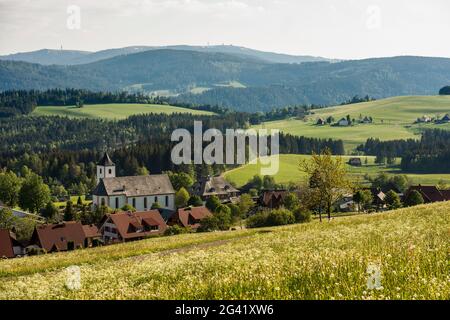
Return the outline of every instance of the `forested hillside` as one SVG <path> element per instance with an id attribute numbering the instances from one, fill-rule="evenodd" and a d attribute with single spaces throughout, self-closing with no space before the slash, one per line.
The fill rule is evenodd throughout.
<path id="1" fill-rule="evenodd" d="M 266 111 L 276 107 L 303 104 L 337 104 L 350 99 L 356 95 L 377 98 L 400 95 L 436 94 L 442 86 L 450 82 L 450 59 L 441 58 L 401 57 L 346 61 L 336 63 L 316 62 L 297 64 L 282 64 L 268 63 L 261 59 L 220 53 L 208 53 L 183 50 L 153 50 L 132 54 L 118 56 L 88 64 L 68 66 L 46 66 L 14 61 L 0 61 L 0 90 L 17 89 L 80 88 L 98 91 L 135 90 L 148 93 L 164 92 L 171 95 L 180 95 L 172 99 L 177 101 L 216 105 L 247 111 Z M 241 84 L 241 88 L 235 88 L 229 85 L 234 82 Z M 200 93 L 192 90 L 196 88 L 202 88 Z"/>

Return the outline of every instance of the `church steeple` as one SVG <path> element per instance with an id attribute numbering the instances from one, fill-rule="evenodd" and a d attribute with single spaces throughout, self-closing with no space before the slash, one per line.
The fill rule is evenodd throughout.
<path id="1" fill-rule="evenodd" d="M 106 178 L 115 177 L 116 172 L 115 171 L 115 165 L 107 153 L 108 152 L 105 152 L 102 158 L 97 164 L 97 176 L 96 174 L 97 179 L 97 183 L 101 180 L 99 179 Z"/>

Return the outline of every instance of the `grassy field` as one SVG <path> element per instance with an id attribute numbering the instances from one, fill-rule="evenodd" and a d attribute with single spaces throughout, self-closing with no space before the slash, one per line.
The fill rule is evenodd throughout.
<path id="1" fill-rule="evenodd" d="M 212 115 L 213 113 L 205 111 L 194 110 L 178 107 L 166 105 L 144 104 L 98 104 L 94 105 L 86 105 L 82 108 L 78 108 L 74 106 L 40 106 L 36 108 L 32 114 L 35 115 L 49 115 L 53 116 L 55 115 L 82 118 L 99 118 L 111 120 L 117 120 L 124 119 L 132 115 L 151 113 L 165 113 L 169 114 L 174 113 L 187 113 Z"/>
<path id="2" fill-rule="evenodd" d="M 450 296 L 450 281 L 448 265 L 448 251 L 450 219 L 450 203 L 427 205 L 384 213 L 337 218 L 328 223 L 315 221 L 305 224 L 261 229 L 200 234 L 193 234 L 151 239 L 118 245 L 50 255 L 0 261 L 0 299 L 441 299 L 448 300 Z M 81 289 L 71 291 L 66 285 L 68 271 L 64 268 L 71 265 L 80 266 Z M 378 269 L 380 283 L 376 290 L 367 286 L 370 268 Z"/>
<path id="3" fill-rule="evenodd" d="M 442 118 L 445 114 L 450 113 L 450 96 L 407 96 L 405 97 L 397 97 L 369 102 L 326 108 L 319 110 L 314 110 L 314 114 L 308 116 L 306 120 L 289 119 L 285 120 L 267 122 L 257 127 L 263 127 L 269 129 L 279 129 L 287 133 L 310 137 L 342 139 L 345 143 L 347 150 L 351 150 L 371 137 L 375 137 L 384 140 L 418 138 L 421 131 L 425 128 L 435 128 L 450 129 L 450 124 L 434 125 L 436 124 L 413 124 L 416 119 L 425 115 L 432 117 Z M 374 123 L 370 124 L 359 124 L 348 127 L 316 126 L 317 118 L 326 118 L 330 116 L 334 117 L 336 121 L 348 115 L 353 119 L 359 119 L 360 115 L 363 117 L 370 116 L 374 119 Z"/>
<path id="4" fill-rule="evenodd" d="M 299 182 L 305 180 L 305 176 L 298 168 L 299 161 L 308 159 L 312 156 L 306 155 L 295 155 L 281 154 L 280 159 L 279 172 L 274 176 L 276 183 Z M 363 184 L 368 182 L 364 178 L 367 173 L 370 176 L 374 176 L 381 172 L 385 172 L 389 174 L 398 174 L 402 173 L 397 165 L 391 166 L 378 165 L 374 163 L 375 158 L 371 156 L 360 156 L 363 163 L 363 167 L 357 167 L 345 165 L 353 181 L 358 182 Z M 249 164 L 226 172 L 224 175 L 228 180 L 234 182 L 239 186 L 243 185 L 256 174 L 260 174 L 261 163 L 253 165 Z M 416 184 L 420 183 L 425 185 L 427 184 L 434 185 L 442 180 L 450 184 L 450 174 L 405 174 L 410 178 L 412 182 Z M 343 156 L 344 161 L 347 162 L 350 156 Z M 367 157 L 367 165 L 364 163 Z"/>

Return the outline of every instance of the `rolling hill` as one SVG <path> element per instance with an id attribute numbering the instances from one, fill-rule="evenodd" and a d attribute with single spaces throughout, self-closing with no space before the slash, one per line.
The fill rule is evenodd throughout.
<path id="1" fill-rule="evenodd" d="M 214 299 L 450 299 L 450 284 L 448 280 L 448 238 L 450 202 L 408 208 L 382 213 L 335 218 L 330 222 L 321 223 L 316 220 L 309 223 L 270 228 L 191 234 L 155 238 L 103 247 L 0 261 L 0 299 L 191 299 L 195 300 Z M 68 266 L 79 266 L 81 286 L 79 290 L 69 290 L 67 283 Z M 379 268 L 381 277 L 379 290 L 371 290 L 367 287 L 369 266 Z"/>
<path id="2" fill-rule="evenodd" d="M 306 120 L 289 119 L 277 121 L 265 122 L 257 128 L 279 129 L 284 132 L 296 135 L 312 137 L 342 139 L 348 151 L 372 137 L 382 140 L 389 140 L 413 138 L 418 138 L 421 131 L 425 128 L 433 128 L 450 129 L 450 124 L 414 124 L 416 119 L 425 115 L 439 118 L 450 112 L 450 96 L 406 96 L 404 97 L 396 97 L 368 102 L 313 110 L 314 114 L 308 116 Z M 350 127 L 316 126 L 317 118 L 325 118 L 332 116 L 336 121 L 348 115 L 353 119 L 366 116 L 374 119 L 373 124 L 358 124 Z"/>
<path id="3" fill-rule="evenodd" d="M 95 105 L 85 105 L 82 109 L 74 106 L 39 106 L 33 111 L 32 115 L 55 116 L 64 116 L 78 118 L 98 118 L 112 120 L 117 120 L 124 119 L 132 115 L 152 113 L 162 113 L 166 114 L 179 113 L 186 113 L 208 115 L 212 115 L 213 113 L 206 111 L 202 111 L 166 105 L 144 104 L 99 104 Z"/>
<path id="4" fill-rule="evenodd" d="M 64 50 L 44 49 L 28 52 L 18 53 L 0 56 L 0 60 L 20 61 L 48 65 L 54 64 L 59 65 L 73 65 L 90 63 L 115 57 L 121 55 L 131 54 L 145 51 L 166 49 L 192 51 L 208 53 L 223 53 L 230 54 L 244 58 L 252 58 L 271 63 L 298 63 L 324 61 L 332 62 L 337 60 L 303 55 L 292 55 L 261 51 L 238 46 L 228 45 L 198 46 L 184 45 L 175 45 L 171 46 L 133 46 L 102 50 L 94 52 L 70 50 Z"/>
<path id="5" fill-rule="evenodd" d="M 360 156 L 363 163 L 362 167 L 357 167 L 346 165 L 349 176 L 353 182 L 363 185 L 368 185 L 369 181 L 366 179 L 366 175 L 373 177 L 382 172 L 389 174 L 402 174 L 398 164 L 390 166 L 374 164 L 375 157 L 369 156 Z M 280 157 L 279 172 L 274 177 L 276 183 L 287 183 L 291 182 L 298 183 L 306 181 L 306 175 L 299 171 L 299 162 L 302 160 L 307 160 L 311 158 L 311 155 L 281 154 Z M 261 163 L 255 164 L 248 164 L 228 171 L 224 173 L 225 178 L 240 187 L 247 183 L 253 176 L 260 175 Z M 436 185 L 441 181 L 450 184 L 450 174 L 406 174 L 413 184 Z M 344 156 L 343 158 L 346 163 L 351 156 Z M 367 158 L 367 164 L 364 163 Z"/>
<path id="6" fill-rule="evenodd" d="M 309 104 L 331 105 L 340 103 L 356 95 L 378 98 L 402 95 L 423 95 L 436 94 L 440 88 L 450 82 L 450 59 L 440 58 L 408 57 L 399 57 L 346 61 L 333 63 L 325 62 L 311 62 L 299 64 L 277 63 L 269 63 L 254 56 L 212 52 L 203 52 L 163 49 L 165 50 L 152 50 L 117 56 L 87 64 L 64 66 L 53 65 L 47 66 L 17 61 L 0 61 L 0 90 L 17 89 L 82 88 L 97 91 L 135 90 L 145 92 L 172 95 L 174 100 L 202 104 L 218 105 L 249 112 L 264 111 L 288 105 Z M 239 87 L 231 87 L 228 83 L 240 83 Z"/>

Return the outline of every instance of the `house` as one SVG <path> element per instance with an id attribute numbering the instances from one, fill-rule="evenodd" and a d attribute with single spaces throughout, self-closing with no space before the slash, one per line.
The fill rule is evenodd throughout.
<path id="1" fill-rule="evenodd" d="M 365 116 L 363 120 L 362 119 L 362 123 L 367 124 L 371 123 L 373 122 L 372 118 L 370 118 L 366 116 Z"/>
<path id="2" fill-rule="evenodd" d="M 156 201 L 164 209 L 175 210 L 175 192 L 167 174 L 163 174 L 139 176 L 135 176 L 115 177 L 115 166 L 106 152 L 97 166 L 97 176 L 98 184 L 92 193 L 94 206 L 105 205 L 117 210 L 126 204 L 130 204 L 138 211 L 145 211 L 151 208 Z"/>
<path id="3" fill-rule="evenodd" d="M 423 198 L 425 203 L 432 203 L 437 202 L 446 201 L 450 200 L 450 198 L 448 198 L 448 191 L 441 192 L 436 186 L 423 186 L 419 184 L 418 186 L 411 186 L 405 193 L 405 198 L 407 198 L 409 193 L 413 191 L 413 190 L 417 191 L 421 194 Z"/>
<path id="4" fill-rule="evenodd" d="M 289 193 L 288 191 L 284 190 L 263 190 L 258 200 L 258 204 L 263 207 L 272 208 L 278 208 L 283 205 L 284 199 Z"/>
<path id="5" fill-rule="evenodd" d="M 149 236 L 163 234 L 167 228 L 167 225 L 157 209 L 143 212 L 125 212 L 106 215 L 103 219 L 99 230 L 105 243 L 123 242 L 142 239 Z"/>
<path id="6" fill-rule="evenodd" d="M 379 188 L 366 188 L 362 190 L 367 190 L 371 192 L 373 199 L 372 205 L 376 207 L 378 209 L 384 208 L 385 206 L 385 200 L 386 194 Z"/>
<path id="7" fill-rule="evenodd" d="M 450 114 L 446 114 L 440 121 L 442 123 L 450 123 Z"/>
<path id="8" fill-rule="evenodd" d="M 92 224 L 90 225 L 84 225 L 82 226 L 85 238 L 84 247 L 88 248 L 89 247 L 93 246 L 94 239 L 95 240 L 100 240 L 102 237 L 101 233 L 100 233 L 98 227 Z"/>
<path id="9" fill-rule="evenodd" d="M 343 118 L 339 120 L 337 124 L 339 126 L 348 126 L 350 125 L 349 121 L 345 118 Z"/>
<path id="10" fill-rule="evenodd" d="M 350 158 L 348 162 L 349 165 L 354 166 L 358 166 L 358 167 L 362 166 L 362 162 L 360 158 Z"/>
<path id="11" fill-rule="evenodd" d="M 206 200 L 210 197 L 214 195 L 218 197 L 222 202 L 231 202 L 233 198 L 238 197 L 240 192 L 235 188 L 221 176 L 217 176 L 213 177 L 209 176 L 193 185 L 193 192 L 204 200 Z"/>
<path id="12" fill-rule="evenodd" d="M 0 258 L 13 258 L 18 255 L 22 255 L 23 253 L 23 248 L 21 244 L 16 240 L 16 237 L 14 233 L 7 229 L 0 229 Z"/>
<path id="13" fill-rule="evenodd" d="M 167 225 L 178 225 L 182 227 L 189 227 L 195 230 L 200 226 L 202 220 L 208 217 L 212 217 L 212 213 L 204 205 L 199 207 L 193 207 L 181 208 L 174 214 L 170 218 Z"/>
<path id="14" fill-rule="evenodd" d="M 428 123 L 432 121 L 432 118 L 428 116 L 425 115 L 417 119 L 417 123 Z"/>
<path id="15" fill-rule="evenodd" d="M 320 118 L 319 118 L 316 123 L 316 125 L 325 125 L 326 123 L 326 121 L 324 119 Z"/>
<path id="16" fill-rule="evenodd" d="M 32 247 L 45 249 L 48 252 L 66 251 L 72 249 L 84 247 L 86 236 L 82 224 L 78 222 L 71 221 L 57 224 L 49 224 L 37 226 L 34 231 L 30 241 L 30 245 L 26 248 Z"/>

